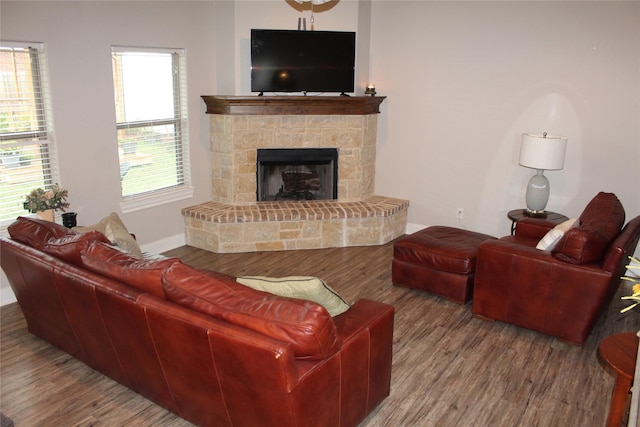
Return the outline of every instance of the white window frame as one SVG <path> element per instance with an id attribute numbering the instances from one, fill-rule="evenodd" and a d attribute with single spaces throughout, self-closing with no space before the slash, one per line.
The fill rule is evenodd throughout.
<path id="1" fill-rule="evenodd" d="M 48 188 L 60 181 L 55 140 L 49 83 L 49 75 L 47 65 L 45 44 L 41 42 L 28 42 L 1 40 L 0 45 L 7 48 L 18 49 L 33 49 L 32 64 L 36 66 L 31 68 L 31 72 L 39 82 L 36 86 L 36 93 L 35 107 L 38 111 L 38 130 L 10 133 L 0 133 L 0 144 L 9 141 L 17 141 L 13 145 L 23 147 L 31 145 L 40 145 L 40 159 L 42 159 L 42 181 L 34 187 Z M 7 219 L 0 219 L 0 233 L 6 236 L 6 229 L 16 218 Z M 29 212 L 25 210 L 22 216 L 29 216 Z M 34 174 L 33 178 L 37 178 Z M 22 198 L 19 202 L 23 202 Z"/>
<path id="2" fill-rule="evenodd" d="M 179 145 L 178 154 L 179 158 L 178 167 L 182 169 L 180 175 L 183 181 L 174 186 L 125 196 L 121 194 L 122 199 L 120 205 L 123 213 L 131 212 L 149 208 L 193 197 L 194 189 L 191 184 L 190 162 L 189 151 L 187 89 L 186 56 L 184 49 L 155 48 L 146 48 L 122 46 L 112 46 L 112 55 L 127 52 L 152 53 L 167 53 L 175 55 L 176 61 L 174 68 L 174 104 L 175 116 L 171 118 L 161 118 L 140 122 L 116 122 L 116 130 L 134 127 L 144 127 L 171 124 L 180 129 L 179 136 L 175 142 Z M 119 148 L 119 142 L 116 140 L 116 147 Z M 114 94 L 117 90 L 114 86 Z"/>

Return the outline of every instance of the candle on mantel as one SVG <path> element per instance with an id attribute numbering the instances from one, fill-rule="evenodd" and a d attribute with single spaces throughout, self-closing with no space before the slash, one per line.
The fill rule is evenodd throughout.
<path id="1" fill-rule="evenodd" d="M 365 94 L 368 95 L 375 96 L 376 92 L 375 89 L 375 85 L 373 84 L 368 84 L 366 90 L 365 89 Z"/>

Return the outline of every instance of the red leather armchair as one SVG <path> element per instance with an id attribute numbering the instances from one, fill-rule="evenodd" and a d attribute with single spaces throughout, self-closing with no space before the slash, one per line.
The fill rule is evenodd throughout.
<path id="1" fill-rule="evenodd" d="M 582 344 L 586 339 L 598 315 L 607 307 L 617 290 L 627 262 L 627 256 L 633 254 L 640 238 L 640 216 L 634 218 L 624 226 L 625 213 L 621 203 L 614 194 L 600 192 L 587 206 L 579 218 L 579 225 L 567 231 L 551 251 L 536 249 L 536 245 L 554 225 L 543 220 L 528 218 L 518 222 L 515 235 L 483 242 L 479 247 L 476 276 L 474 287 L 473 314 L 484 319 L 502 321 L 547 334 L 575 344 Z"/>

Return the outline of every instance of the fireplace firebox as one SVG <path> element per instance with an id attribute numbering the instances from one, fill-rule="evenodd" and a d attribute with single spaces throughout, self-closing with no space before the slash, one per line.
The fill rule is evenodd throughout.
<path id="1" fill-rule="evenodd" d="M 334 148 L 303 148 L 299 149 L 257 149 L 257 201 L 318 200 L 337 199 L 338 177 L 338 150 Z"/>

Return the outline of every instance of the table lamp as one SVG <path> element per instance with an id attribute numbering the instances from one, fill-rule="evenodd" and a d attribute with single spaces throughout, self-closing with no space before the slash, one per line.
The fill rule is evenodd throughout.
<path id="1" fill-rule="evenodd" d="M 544 175 L 544 170 L 559 170 L 563 168 L 567 142 L 567 137 L 549 135 L 545 132 L 542 134 L 523 134 L 522 137 L 519 164 L 525 167 L 536 169 L 537 173 L 529 180 L 526 191 L 526 213 L 532 216 L 545 214 L 545 208 L 549 198 L 550 190 L 549 181 Z"/>

